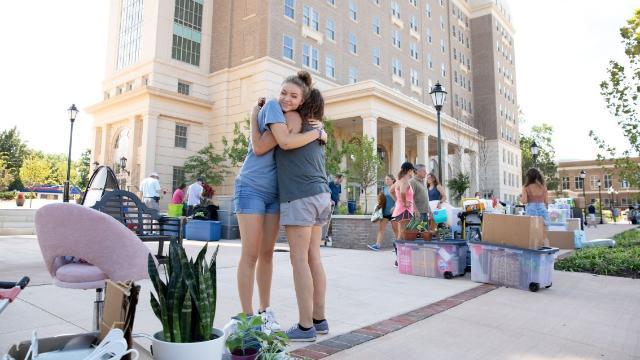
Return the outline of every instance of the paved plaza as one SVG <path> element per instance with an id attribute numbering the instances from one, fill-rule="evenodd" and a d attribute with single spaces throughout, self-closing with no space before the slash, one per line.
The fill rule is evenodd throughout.
<path id="1" fill-rule="evenodd" d="M 468 359 L 640 359 L 640 285 L 637 280 L 555 271 L 553 288 L 536 293 L 504 288 L 478 288 L 484 286 L 470 281 L 469 275 L 452 280 L 436 279 L 402 275 L 392 266 L 394 256 L 390 251 L 379 252 L 323 248 L 322 255 L 328 278 L 327 312 L 332 333 L 318 337 L 319 341 L 346 338 L 366 327 L 435 304 L 450 304 L 419 321 L 404 326 L 332 355 L 331 359 L 429 359 L 442 357 Z M 14 343 L 28 338 L 34 328 L 42 337 L 90 330 L 94 291 L 64 289 L 54 286 L 44 266 L 35 236 L 0 236 L 0 273 L 3 280 L 16 279 L 23 275 L 31 276 L 32 281 L 16 302 L 0 315 L 0 354 Z M 240 252 L 240 242 L 236 241 L 221 241 L 218 262 L 218 307 L 215 325 L 221 328 L 229 318 L 240 310 L 236 290 L 236 267 Z M 276 252 L 272 297 L 272 304 L 282 325 L 288 326 L 296 322 L 297 312 L 288 252 Z M 161 328 L 149 305 L 150 282 L 141 280 L 142 290 L 133 332 L 153 333 Z M 606 237 L 630 229 L 631 225 L 605 225 L 586 231 L 589 239 Z M 195 255 L 204 243 L 185 240 L 185 247 L 190 255 Z M 322 357 L 328 356 L 300 348 L 299 352 Z M 464 301 L 452 302 L 460 293 L 470 295 Z M 148 343 L 141 340 L 139 346 L 148 348 Z M 291 346 L 296 349 L 309 344 Z"/>

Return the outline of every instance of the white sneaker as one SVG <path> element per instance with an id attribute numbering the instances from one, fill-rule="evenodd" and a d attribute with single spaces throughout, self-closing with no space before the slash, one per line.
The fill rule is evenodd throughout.
<path id="1" fill-rule="evenodd" d="M 275 317 L 275 315 L 273 311 L 270 307 L 267 307 L 264 312 L 260 313 L 264 323 L 262 327 L 264 332 L 269 333 L 273 331 L 275 332 L 279 331 L 283 330 L 282 329 L 280 325 L 277 321 Z"/>

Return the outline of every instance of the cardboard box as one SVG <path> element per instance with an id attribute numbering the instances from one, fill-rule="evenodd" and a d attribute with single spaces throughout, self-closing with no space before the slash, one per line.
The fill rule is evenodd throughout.
<path id="1" fill-rule="evenodd" d="M 585 206 L 585 201 L 583 197 L 576 197 L 578 198 L 574 198 L 574 206 L 580 208 L 584 208 Z"/>
<path id="2" fill-rule="evenodd" d="M 547 236 L 549 240 L 549 245 L 552 247 L 556 247 L 560 249 L 575 249 L 575 231 L 548 231 Z"/>
<path id="3" fill-rule="evenodd" d="M 569 231 L 581 230 L 581 223 L 582 219 L 576 218 L 569 218 L 568 220 L 567 218 L 566 230 Z"/>
<path id="4" fill-rule="evenodd" d="M 483 217 L 482 232 L 482 241 L 500 245 L 506 245 L 523 248 L 532 249 L 536 249 L 545 246 L 546 232 L 544 226 L 544 222 L 542 217 L 493 214 L 485 213 Z"/>

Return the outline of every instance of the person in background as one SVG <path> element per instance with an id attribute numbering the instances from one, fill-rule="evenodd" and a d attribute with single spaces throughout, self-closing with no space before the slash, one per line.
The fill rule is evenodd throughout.
<path id="1" fill-rule="evenodd" d="M 430 201 L 438 200 L 437 208 L 440 209 L 443 202 L 446 202 L 446 193 L 443 187 L 439 182 L 435 175 L 431 172 L 427 177 L 428 199 Z"/>
<path id="2" fill-rule="evenodd" d="M 385 184 L 383 187 L 382 192 L 378 194 L 378 203 L 376 209 L 383 209 L 383 219 L 378 221 L 378 227 L 376 239 L 376 243 L 367 245 L 369 249 L 376 251 L 380 250 L 387 224 L 391 221 L 392 229 L 396 240 L 398 236 L 398 228 L 397 223 L 392 221 L 392 215 L 395 204 L 395 201 L 391 195 L 390 189 L 396 181 L 393 175 L 390 174 L 385 177 Z"/>
<path id="3" fill-rule="evenodd" d="M 543 217 L 544 221 L 545 227 L 549 227 L 549 217 L 547 209 L 548 202 L 547 197 L 547 189 L 543 178 L 539 170 L 532 168 L 526 172 L 526 181 L 522 191 L 522 201 L 526 206 L 526 215 L 531 216 L 538 216 Z"/>
<path id="4" fill-rule="evenodd" d="M 398 181 L 392 186 L 391 193 L 395 198 L 396 203 L 392 215 L 392 220 L 398 223 L 398 240 L 405 240 L 405 230 L 408 223 L 413 217 L 415 211 L 414 202 L 414 192 L 409 182 L 414 173 L 414 168 L 413 164 L 409 162 L 406 162 L 401 165 L 401 169 L 398 175 Z"/>
<path id="5" fill-rule="evenodd" d="M 592 201 L 588 208 L 588 212 L 587 227 L 592 226 L 596 227 L 597 229 L 596 216 L 596 207 L 594 206 L 594 202 Z"/>
<path id="6" fill-rule="evenodd" d="M 187 216 L 191 216 L 195 207 L 201 204 L 201 200 L 203 199 L 203 177 L 198 177 L 194 183 L 190 185 L 187 191 L 187 203 L 188 207 Z"/>
<path id="7" fill-rule="evenodd" d="M 627 216 L 627 220 L 628 220 L 630 224 L 637 224 L 637 220 L 636 216 L 637 214 L 637 210 L 631 205 L 629 205 Z"/>
<path id="8" fill-rule="evenodd" d="M 620 215 L 620 210 L 618 208 L 614 207 L 612 209 L 613 224 L 617 222 L 617 219 Z"/>
<path id="9" fill-rule="evenodd" d="M 343 175 L 341 174 L 337 174 L 334 179 L 333 181 L 329 182 L 329 186 L 331 193 L 331 198 L 332 204 L 334 208 L 333 211 L 335 212 L 337 211 L 340 199 L 341 189 L 342 191 L 341 184 L 343 179 Z"/>
<path id="10" fill-rule="evenodd" d="M 143 201 L 146 206 L 152 209 L 159 210 L 159 206 L 160 194 L 163 191 L 159 182 L 159 176 L 157 172 L 152 172 L 147 178 L 143 179 L 140 185 L 140 189 L 142 193 L 143 197 Z"/>
<path id="11" fill-rule="evenodd" d="M 430 212 L 429 205 L 429 200 L 425 183 L 426 177 L 427 175 L 426 166 L 422 164 L 415 164 L 415 173 L 410 182 L 412 188 L 414 193 L 414 200 L 416 211 L 420 213 L 421 221 L 427 221 L 429 217 Z"/>
<path id="12" fill-rule="evenodd" d="M 185 193 L 184 191 L 187 185 L 183 183 L 179 185 L 179 186 L 174 192 L 172 196 L 171 204 L 183 204 L 184 202 L 185 197 Z"/>

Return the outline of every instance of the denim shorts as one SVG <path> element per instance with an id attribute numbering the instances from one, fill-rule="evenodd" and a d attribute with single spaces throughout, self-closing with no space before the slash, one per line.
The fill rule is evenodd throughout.
<path id="1" fill-rule="evenodd" d="M 234 210 L 236 214 L 255 214 L 259 215 L 272 214 L 280 214 L 280 205 L 278 197 L 261 193 L 247 186 L 240 185 L 236 183 L 234 199 Z"/>
<path id="2" fill-rule="evenodd" d="M 538 216 L 543 217 L 545 226 L 549 226 L 550 221 L 547 209 L 544 203 L 530 203 L 526 205 L 526 215 L 531 216 Z"/>

